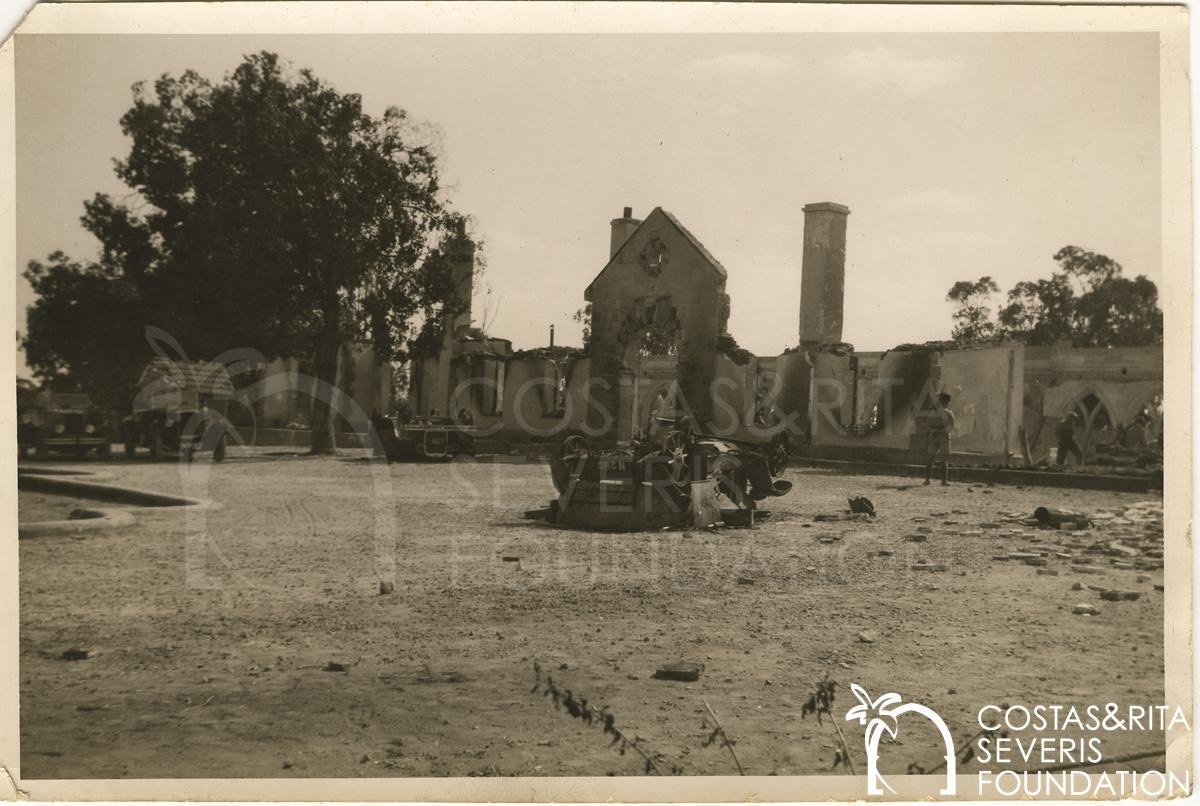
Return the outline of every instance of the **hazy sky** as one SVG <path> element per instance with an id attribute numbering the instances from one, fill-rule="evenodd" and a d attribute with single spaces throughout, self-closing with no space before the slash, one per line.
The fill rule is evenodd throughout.
<path id="1" fill-rule="evenodd" d="M 729 270 L 730 332 L 744 347 L 771 356 L 797 341 L 803 204 L 819 200 L 850 206 L 844 338 L 863 351 L 947 337 L 952 323 L 945 293 L 954 281 L 990 274 L 1003 286 L 1051 273 L 1053 252 L 1069 243 L 1098 250 L 1160 283 L 1160 165 L 1157 36 L 1150 34 L 648 35 L 226 36 L 21 36 L 17 38 L 18 265 L 59 248 L 78 258 L 94 258 L 98 244 L 78 225 L 83 201 L 97 191 L 128 194 L 113 174 L 111 161 L 129 150 L 117 121 L 130 104 L 132 83 L 191 68 L 215 80 L 234 68 L 244 53 L 269 48 L 347 92 L 359 92 L 372 113 L 394 104 L 442 129 L 447 196 L 483 237 L 495 312 L 488 331 L 521 347 L 542 345 L 554 323 L 559 343 L 580 343 L 571 314 L 583 304 L 582 291 L 608 259 L 609 221 L 630 205 L 639 218 L 658 205 L 674 213 Z M 32 293 L 18 278 L 18 329 Z"/>

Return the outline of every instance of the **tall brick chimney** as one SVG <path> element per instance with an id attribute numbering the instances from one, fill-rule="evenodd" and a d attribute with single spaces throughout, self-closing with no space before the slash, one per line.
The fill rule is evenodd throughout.
<path id="1" fill-rule="evenodd" d="M 611 222 L 610 261 L 618 251 L 642 222 L 632 217 L 632 207 L 624 207 L 622 218 L 615 218 Z"/>
<path id="2" fill-rule="evenodd" d="M 850 210 L 842 205 L 830 202 L 807 204 L 803 209 L 805 215 L 799 326 L 799 338 L 802 347 L 842 341 L 846 237 L 847 220 Z"/>

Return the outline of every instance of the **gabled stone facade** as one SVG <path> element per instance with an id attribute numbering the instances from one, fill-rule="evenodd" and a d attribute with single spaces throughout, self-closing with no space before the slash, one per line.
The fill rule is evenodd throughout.
<path id="1" fill-rule="evenodd" d="M 591 306 L 591 358 L 592 396 L 598 405 L 588 423 L 613 440 L 628 440 L 638 426 L 633 420 L 640 346 L 648 330 L 676 332 L 676 379 L 678 390 L 677 408 L 690 412 L 697 422 L 708 422 L 712 413 L 711 391 L 719 338 L 726 334 L 729 309 L 725 268 L 669 213 L 657 207 L 626 238 L 584 293 Z M 615 413 L 614 427 L 605 430 L 602 419 L 606 411 Z"/>

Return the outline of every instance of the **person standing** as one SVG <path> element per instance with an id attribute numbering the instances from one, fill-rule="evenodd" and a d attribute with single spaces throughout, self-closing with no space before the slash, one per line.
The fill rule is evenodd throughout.
<path id="1" fill-rule="evenodd" d="M 386 457 L 392 444 L 396 439 L 395 427 L 393 421 L 384 415 L 377 408 L 372 410 L 371 419 L 371 425 L 377 438 L 373 442 L 373 454 L 377 457 Z"/>
<path id="2" fill-rule="evenodd" d="M 924 485 L 930 485 L 934 461 L 940 461 L 942 486 L 948 486 L 948 461 L 956 417 L 948 407 L 952 397 L 947 393 L 943 392 L 938 395 L 937 402 L 927 418 L 928 425 L 926 459 L 926 473 Z"/>
<path id="3" fill-rule="evenodd" d="M 1084 464 L 1084 455 L 1075 438 L 1075 434 L 1080 418 L 1078 412 L 1071 412 L 1065 417 L 1061 419 L 1056 427 L 1055 435 L 1058 442 L 1057 453 L 1057 465 L 1065 465 L 1069 456 L 1075 456 L 1077 464 Z"/>

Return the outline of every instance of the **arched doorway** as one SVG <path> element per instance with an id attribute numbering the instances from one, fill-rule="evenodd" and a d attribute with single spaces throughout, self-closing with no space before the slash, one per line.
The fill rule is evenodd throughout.
<path id="1" fill-rule="evenodd" d="M 658 430 L 655 418 L 675 416 L 681 329 L 674 307 L 663 299 L 645 309 L 642 316 L 630 321 L 622 337 L 622 362 L 619 379 L 616 431 L 618 442 L 628 442 L 635 438 L 648 438 Z"/>
<path id="2" fill-rule="evenodd" d="M 1115 443 L 1119 437 L 1115 423 L 1108 407 L 1094 390 L 1079 398 L 1069 410 L 1078 416 L 1076 431 L 1076 441 L 1083 453 L 1086 462 L 1094 461 L 1098 446 Z"/>

